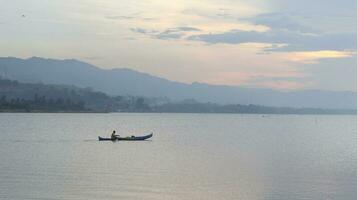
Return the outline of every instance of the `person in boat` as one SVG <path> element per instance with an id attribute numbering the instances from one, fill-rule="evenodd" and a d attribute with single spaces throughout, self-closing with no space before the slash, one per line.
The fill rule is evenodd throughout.
<path id="1" fill-rule="evenodd" d="M 118 135 L 114 134 L 117 132 L 114 130 L 113 131 L 111 135 L 111 139 L 114 140 L 120 135 Z"/>

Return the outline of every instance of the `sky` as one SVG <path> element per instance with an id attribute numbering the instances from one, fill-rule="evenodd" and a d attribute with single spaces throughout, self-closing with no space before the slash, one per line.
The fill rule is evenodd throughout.
<path id="1" fill-rule="evenodd" d="M 157 0 L 36 0 L 0 0 L 0 57 L 15 57 L 26 58 L 34 56 L 49 58 L 64 59 L 74 58 L 108 69 L 125 67 L 176 81 L 189 83 L 196 82 L 225 85 L 233 85 L 257 88 L 269 88 L 285 90 L 305 89 L 342 90 L 357 91 L 357 0 L 301 0 L 297 1 L 283 0 L 173 0 L 169 1 Z"/>

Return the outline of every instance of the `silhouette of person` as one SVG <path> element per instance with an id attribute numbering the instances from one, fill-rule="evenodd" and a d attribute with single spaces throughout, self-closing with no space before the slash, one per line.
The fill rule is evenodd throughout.
<path id="1" fill-rule="evenodd" d="M 115 135 L 116 131 L 114 129 L 111 135 L 111 139 L 114 140 L 118 137 Z"/>

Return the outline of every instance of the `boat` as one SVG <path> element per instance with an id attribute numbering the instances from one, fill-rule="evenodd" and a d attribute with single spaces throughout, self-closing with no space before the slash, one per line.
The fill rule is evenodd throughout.
<path id="1" fill-rule="evenodd" d="M 153 133 L 150 133 L 150 134 L 142 136 L 136 136 L 120 137 L 116 137 L 114 140 L 110 138 L 106 138 L 98 136 L 98 140 L 101 141 L 139 141 L 148 139 L 152 137 L 153 135 Z"/>

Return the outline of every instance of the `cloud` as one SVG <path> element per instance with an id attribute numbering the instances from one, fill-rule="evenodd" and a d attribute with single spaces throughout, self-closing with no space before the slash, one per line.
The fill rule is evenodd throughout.
<path id="1" fill-rule="evenodd" d="M 215 44 L 219 43 L 230 44 L 255 43 L 262 43 L 273 44 L 270 48 L 265 49 L 265 51 L 309 51 L 332 50 L 340 51 L 349 50 L 357 50 L 357 36 L 355 32 L 348 32 L 340 31 L 330 32 L 319 30 L 319 28 L 312 28 L 311 26 L 305 25 L 304 20 L 307 20 L 303 17 L 308 17 L 308 15 L 303 15 L 291 13 L 275 12 L 271 13 L 265 13 L 253 17 L 241 19 L 254 24 L 269 27 L 268 31 L 247 31 L 235 29 L 230 30 L 230 31 L 205 34 L 192 35 L 186 38 L 186 39 L 194 41 L 202 41 L 211 44 Z"/>
<path id="2" fill-rule="evenodd" d="M 186 39 L 196 41 L 201 41 L 212 44 L 222 43 L 229 44 L 254 43 L 285 44 L 283 45 L 275 45 L 270 48 L 266 49 L 266 51 L 308 51 L 331 50 L 341 51 L 350 50 L 357 50 L 357 36 L 354 34 L 345 33 L 327 34 L 312 34 L 302 33 L 294 31 L 284 30 L 272 30 L 264 32 L 248 31 L 232 30 L 227 32 L 222 33 L 202 34 L 190 36 Z"/>
<path id="3" fill-rule="evenodd" d="M 275 12 L 273 13 L 267 13 L 258 15 L 254 17 L 248 18 L 246 20 L 257 25 L 264 25 L 274 30 L 285 30 L 298 32 L 303 33 L 319 33 L 322 31 L 319 31 L 303 24 L 296 19 L 300 17 L 292 14 L 285 13 L 279 12 Z"/>
<path id="4" fill-rule="evenodd" d="M 147 21 L 151 21 L 158 20 L 158 18 L 150 17 L 146 17 L 142 18 L 142 20 Z"/>
<path id="5" fill-rule="evenodd" d="M 316 63 L 318 59 L 320 61 L 323 59 L 330 59 L 345 58 L 354 56 L 356 54 L 352 52 L 338 51 L 314 51 L 308 52 L 310 51 L 306 51 L 304 52 L 294 52 L 286 53 L 286 59 L 290 61 L 302 63 L 308 63 L 306 64 L 312 63 Z"/>
<path id="6" fill-rule="evenodd" d="M 215 22 L 211 22 L 211 26 L 197 28 L 188 26 L 171 28 L 161 31 L 155 32 L 140 28 L 132 29 L 136 32 L 148 35 L 153 38 L 164 40 L 172 40 L 183 39 L 191 41 L 201 41 L 210 44 L 230 44 L 259 43 L 270 44 L 270 47 L 264 49 L 265 52 L 271 52 L 275 51 L 280 52 L 309 51 L 321 51 L 325 50 L 340 51 L 353 51 L 357 50 L 357 34 L 352 31 L 348 32 L 344 31 L 324 31 L 317 27 L 310 27 L 306 21 L 305 16 L 292 13 L 276 12 L 271 12 L 257 15 L 252 17 L 239 19 L 235 24 L 230 26 L 231 29 L 220 30 L 219 28 L 210 29 Z M 243 21 L 252 26 L 260 26 L 267 28 L 260 31 L 256 30 L 242 29 L 239 25 L 239 21 Z M 218 23 L 223 25 L 223 22 Z"/>
<path id="7" fill-rule="evenodd" d="M 178 27 L 174 28 L 171 28 L 164 31 L 159 34 L 169 34 L 176 33 L 189 32 L 193 32 L 200 31 L 200 29 L 192 27 Z"/>
<path id="8" fill-rule="evenodd" d="M 184 27 L 180 27 L 170 28 L 160 32 L 156 30 L 149 30 L 141 28 L 132 28 L 131 30 L 134 32 L 145 34 L 157 39 L 167 40 L 174 39 L 180 39 L 187 35 L 187 33 L 196 32 L 202 31 L 200 29 L 193 27 L 186 26 Z"/>
<path id="9" fill-rule="evenodd" d="M 164 31 L 156 35 L 157 38 L 160 39 L 179 39 L 185 36 L 185 32 L 195 32 L 200 31 L 200 29 L 192 27 L 177 27 L 175 28 L 171 28 Z"/>
<path id="10" fill-rule="evenodd" d="M 183 37 L 185 35 L 181 33 L 161 33 L 153 36 L 156 37 L 156 38 L 165 40 L 170 39 L 179 39 Z"/>
<path id="11" fill-rule="evenodd" d="M 171 30 L 183 32 L 199 31 L 202 31 L 200 29 L 192 27 L 176 27 L 178 28 L 171 29 Z"/>
<path id="12" fill-rule="evenodd" d="M 131 16 L 106 16 L 107 19 L 116 20 L 126 20 L 135 19 L 135 17 Z"/>
<path id="13" fill-rule="evenodd" d="M 159 21 L 160 19 L 161 18 L 151 17 L 146 16 L 141 12 L 137 12 L 133 13 L 125 15 L 111 15 L 105 16 L 106 19 L 113 20 L 136 20 L 137 22 L 144 21 L 152 21 L 156 20 Z"/>
<path id="14" fill-rule="evenodd" d="M 133 32 L 144 34 L 151 35 L 158 33 L 158 31 L 156 30 L 152 30 L 141 28 L 131 28 L 130 30 Z"/>
<path id="15" fill-rule="evenodd" d="M 285 10 L 288 12 L 297 12 L 310 13 L 314 13 L 318 14 L 322 16 L 326 14 L 336 14 L 341 15 L 349 13 L 354 13 L 357 7 L 357 2 L 354 0 L 340 0 L 336 1 L 332 0 L 328 1 L 324 0 L 313 0 L 315 1 L 307 0 L 292 1 L 280 0 L 268 0 L 269 3 L 273 5 L 276 9 L 281 10 Z"/>

